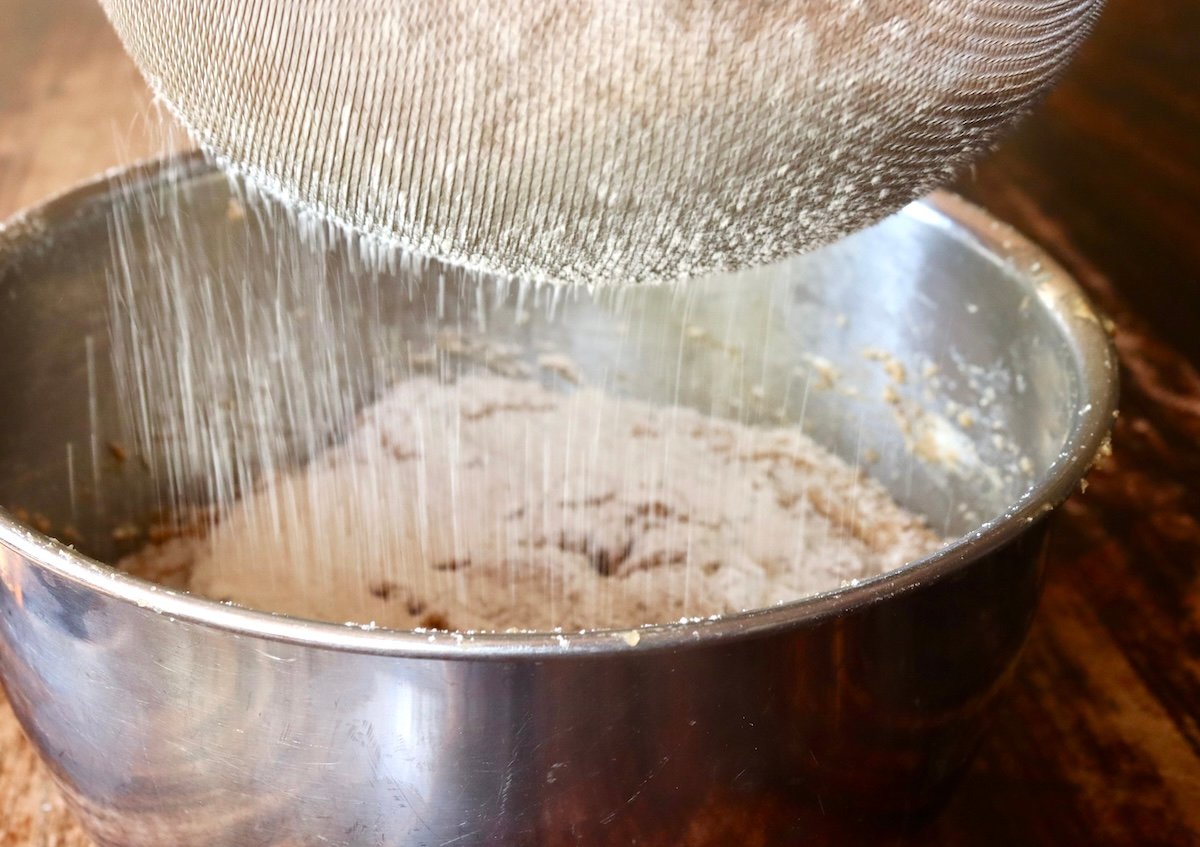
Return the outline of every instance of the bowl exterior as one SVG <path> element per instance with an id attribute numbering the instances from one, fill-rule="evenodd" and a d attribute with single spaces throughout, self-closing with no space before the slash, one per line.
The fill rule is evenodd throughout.
<path id="1" fill-rule="evenodd" d="M 857 608 L 769 632 L 597 654 L 443 658 L 362 654 L 230 633 L 96 593 L 0 545 L 0 675 L 18 717 L 93 837 L 107 847 L 298 845 L 584 844 L 712 845 L 817 841 L 861 828 L 912 823 L 937 804 L 969 761 L 994 694 L 1014 662 L 1036 606 L 1044 526 L 1040 521 L 1006 545 L 947 575 Z"/>

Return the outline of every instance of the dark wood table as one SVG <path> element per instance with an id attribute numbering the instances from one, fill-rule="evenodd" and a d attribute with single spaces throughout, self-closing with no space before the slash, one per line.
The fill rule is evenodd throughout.
<path id="1" fill-rule="evenodd" d="M 1050 100 L 957 188 L 1040 242 L 1068 268 L 1116 322 L 1124 388 L 1112 462 L 1092 474 L 1090 488 L 1068 504 L 1052 547 L 1044 600 L 1025 653 L 978 757 L 961 790 L 930 828 L 900 843 L 915 845 L 1200 845 L 1200 363 L 1200 4 L 1192 0 L 1111 0 L 1096 32 Z M 158 149 L 153 124 L 140 119 L 150 98 L 92 0 L 0 0 L 0 212 L 2 216 L 106 167 Z M 0 698 L 0 847 L 80 847 L 86 843 Z"/>

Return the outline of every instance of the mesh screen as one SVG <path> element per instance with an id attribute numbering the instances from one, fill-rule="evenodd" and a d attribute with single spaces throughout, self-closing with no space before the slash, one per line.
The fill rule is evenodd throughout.
<path id="1" fill-rule="evenodd" d="M 421 252 L 513 277 L 596 283 L 646 282 L 756 265 L 807 250 L 871 223 L 953 176 L 1049 86 L 1099 11 L 1098 0 L 481 0 L 103 0 L 109 16 L 149 82 L 205 148 L 271 192 Z"/>

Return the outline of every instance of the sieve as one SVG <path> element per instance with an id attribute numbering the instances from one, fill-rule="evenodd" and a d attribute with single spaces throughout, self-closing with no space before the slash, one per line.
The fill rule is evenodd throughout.
<path id="1" fill-rule="evenodd" d="M 307 251 L 286 273 L 327 270 L 337 292 L 351 291 L 373 266 L 360 240 L 339 230 L 319 245 L 280 208 L 261 198 L 237 221 L 228 214 L 236 186 L 196 157 L 147 165 L 85 185 L 0 227 L 0 510 L 0 599 L 0 677 L 16 714 L 91 834 L 104 847 L 417 844 L 684 845 L 859 843 L 865 828 L 918 821 L 943 799 L 974 751 L 991 702 L 1010 671 L 1035 610 L 1048 515 L 1075 487 L 1104 444 L 1115 405 L 1116 361 L 1100 318 L 1057 264 L 1023 238 L 959 199 L 940 192 L 828 248 L 750 273 L 694 281 L 698 313 L 666 285 L 621 289 L 645 321 L 628 329 L 601 292 L 575 291 L 552 320 L 506 321 L 520 293 L 498 281 L 427 263 L 383 268 L 382 290 L 405 293 L 369 314 L 418 330 L 479 323 L 478 291 L 490 305 L 486 333 L 529 350 L 559 333 L 590 380 L 624 363 L 630 393 L 650 402 L 697 405 L 737 398 L 749 409 L 759 379 L 772 406 L 844 458 L 869 444 L 881 454 L 872 472 L 906 505 L 929 516 L 949 515 L 954 544 L 906 568 L 801 601 L 739 615 L 618 632 L 467 635 L 370 630 L 264 614 L 170 591 L 111 569 L 113 527 L 140 518 L 153 502 L 152 480 L 132 461 L 106 468 L 106 439 L 121 436 L 122 406 L 108 349 L 108 234 L 125 225 L 148 236 L 128 242 L 125 261 L 154 272 L 177 265 L 231 269 L 248 291 L 270 292 L 282 270 L 269 260 L 282 242 Z M 961 429 L 959 445 L 1006 475 L 986 478 L 936 462 L 914 462 L 882 393 L 886 383 L 862 349 L 885 345 L 914 377 L 932 360 L 946 378 L 928 408 L 978 397 L 972 375 L 1023 374 L 995 394 L 988 418 Z M 803 364 L 803 354 L 820 355 L 859 391 L 816 390 L 787 400 L 780 378 Z M 679 337 L 694 324 L 733 328 L 745 356 L 678 356 Z M 70 522 L 81 533 L 74 550 L 12 518 L 16 506 L 42 516 L 53 535 Z M 995 446 L 997 431 L 1015 441 L 1027 463 Z M 258 205 L 276 208 L 276 227 L 257 226 Z M 426 295 L 446 281 L 445 309 Z M 162 282 L 150 273 L 135 276 L 153 290 Z"/>
<path id="2" fill-rule="evenodd" d="M 151 86 L 205 149 L 276 195 L 419 252 L 489 272 L 535 280 L 631 284 L 755 266 L 814 248 L 870 224 L 944 182 L 979 155 L 1050 86 L 1099 12 L 1101 0 L 809 0 L 706 2 L 702 0 L 444 0 L 101 0 L 113 24 Z"/>

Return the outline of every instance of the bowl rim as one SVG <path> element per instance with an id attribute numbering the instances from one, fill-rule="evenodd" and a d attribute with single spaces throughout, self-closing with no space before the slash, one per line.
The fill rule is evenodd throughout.
<path id="1" fill-rule="evenodd" d="M 994 261 L 1014 283 L 1023 286 L 1051 319 L 1066 345 L 1084 395 L 1058 457 L 1004 513 L 926 557 L 862 581 L 764 609 L 629 628 L 558 632 L 459 632 L 389 629 L 370 625 L 321 622 L 230 605 L 166 588 L 113 568 L 19 522 L 0 507 L 0 542 L 35 567 L 111 599 L 185 622 L 247 636 L 338 651 L 439 659 L 551 657 L 685 648 L 703 643 L 771 634 L 855 610 L 945 579 L 1027 531 L 1071 493 L 1105 448 L 1117 412 L 1118 364 L 1108 324 L 1063 267 L 1023 235 L 957 195 L 940 189 L 897 212 L 936 227 L 969 249 Z M 74 219 L 94 201 L 175 174 L 195 179 L 216 170 L 214 163 L 196 150 L 112 168 L 0 222 L 0 268 L 6 253 L 17 254 L 35 240 Z M 10 584 L 21 577 L 0 549 L 0 581 Z"/>

